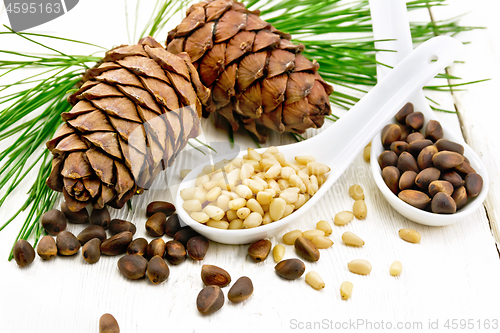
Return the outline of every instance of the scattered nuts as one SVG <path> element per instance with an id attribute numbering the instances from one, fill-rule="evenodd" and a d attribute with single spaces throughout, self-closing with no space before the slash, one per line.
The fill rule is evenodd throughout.
<path id="1" fill-rule="evenodd" d="M 322 230 L 314 229 L 310 229 L 312 230 L 308 230 L 304 231 L 302 236 L 310 240 L 317 236 L 325 236 L 325 234 Z"/>
<path id="2" fill-rule="evenodd" d="M 262 239 L 262 240 L 257 241 L 250 245 L 248 249 L 248 253 L 251 259 L 255 262 L 261 262 L 265 260 L 269 254 L 271 249 L 272 245 L 270 241 L 266 239 Z"/>
<path id="3" fill-rule="evenodd" d="M 353 217 L 354 219 L 354 214 L 351 212 L 347 211 L 343 211 L 338 213 L 337 213 L 334 218 L 334 224 L 340 226 L 346 225 L 347 224 L 352 221 Z"/>
<path id="4" fill-rule="evenodd" d="M 191 238 L 187 243 L 186 249 L 189 256 L 194 260 L 203 260 L 207 252 L 209 247 L 209 243 L 208 239 L 203 236 L 199 235 L 201 236 L 196 236 Z"/>
<path id="5" fill-rule="evenodd" d="M 124 231 L 129 231 L 134 235 L 136 231 L 136 226 L 132 223 L 124 220 L 118 219 L 114 219 L 110 221 L 109 230 L 112 235 L 114 235 Z"/>
<path id="6" fill-rule="evenodd" d="M 33 248 L 30 243 L 25 240 L 21 239 L 16 242 L 16 243 L 13 249 L 13 255 L 16 262 L 20 267 L 25 267 L 32 263 L 35 257 L 35 252 Z"/>
<path id="7" fill-rule="evenodd" d="M 348 263 L 348 269 L 353 273 L 361 275 L 367 275 L 371 272 L 372 268 L 371 264 L 367 261 L 363 259 L 355 259 Z"/>
<path id="8" fill-rule="evenodd" d="M 65 216 L 68 222 L 76 224 L 81 224 L 88 223 L 89 221 L 89 216 L 88 212 L 86 208 L 84 208 L 77 212 L 72 212 L 68 207 L 65 201 L 61 205 L 61 210 L 62 212 Z"/>
<path id="9" fill-rule="evenodd" d="M 174 240 L 179 241 L 184 247 L 188 244 L 187 243 L 192 237 L 199 236 L 199 234 L 193 229 L 188 226 L 184 226 L 186 227 L 183 227 L 174 234 Z"/>
<path id="10" fill-rule="evenodd" d="M 293 230 L 283 235 L 283 242 L 287 245 L 294 245 L 295 241 L 297 238 L 302 236 L 303 235 L 302 231 L 298 230 Z"/>
<path id="11" fill-rule="evenodd" d="M 97 238 L 93 238 L 84 244 L 82 248 L 82 253 L 84 260 L 90 264 L 93 264 L 99 261 L 101 254 L 100 248 L 101 242 L 101 240 Z"/>
<path id="12" fill-rule="evenodd" d="M 105 255 L 112 256 L 120 254 L 125 253 L 129 244 L 131 243 L 132 239 L 132 233 L 128 231 L 124 231 L 105 240 L 101 244 L 101 253 Z"/>
<path id="13" fill-rule="evenodd" d="M 398 261 L 394 261 L 390 266 L 389 271 L 391 276 L 398 276 L 402 271 L 402 263 Z"/>
<path id="14" fill-rule="evenodd" d="M 349 195 L 355 200 L 364 200 L 365 198 L 364 192 L 360 185 L 356 184 L 354 185 L 352 185 L 349 189 Z"/>
<path id="15" fill-rule="evenodd" d="M 100 209 L 93 209 L 91 214 L 90 217 L 90 223 L 94 225 L 98 225 L 106 229 L 109 227 L 110 220 L 111 220 L 109 212 L 106 206 L 104 208 Z"/>
<path id="16" fill-rule="evenodd" d="M 341 285 L 340 290 L 341 298 L 344 300 L 346 300 L 350 298 L 352 294 L 353 286 L 353 284 L 352 283 L 348 281 L 344 281 Z"/>
<path id="17" fill-rule="evenodd" d="M 166 245 L 165 241 L 161 238 L 156 238 L 158 239 L 153 239 L 148 245 L 146 249 L 146 256 L 147 258 L 151 258 L 157 255 L 161 257 L 163 257 L 165 251 Z"/>
<path id="18" fill-rule="evenodd" d="M 119 259 L 117 264 L 120 271 L 125 278 L 132 280 L 136 280 L 141 278 L 145 276 L 148 262 L 143 256 L 137 255 L 126 255 Z"/>
<path id="19" fill-rule="evenodd" d="M 144 238 L 136 238 L 128 245 L 126 253 L 129 254 L 136 254 L 144 256 L 146 254 L 148 243 L 146 239 Z"/>
<path id="20" fill-rule="evenodd" d="M 56 209 L 51 209 L 42 215 L 41 219 L 41 223 L 46 232 L 50 235 L 56 236 L 58 234 L 62 231 L 66 229 L 67 220 L 64 214 L 60 211 Z"/>
<path id="21" fill-rule="evenodd" d="M 177 214 L 173 214 L 167 218 L 166 222 L 164 226 L 165 234 L 171 237 L 174 237 L 175 233 L 181 229 L 179 218 Z"/>
<path id="22" fill-rule="evenodd" d="M 285 248 L 283 245 L 279 244 L 277 244 L 273 249 L 273 257 L 275 262 L 277 263 L 283 260 L 283 259 L 285 252 Z"/>
<path id="23" fill-rule="evenodd" d="M 148 218 L 155 214 L 159 212 L 161 212 L 167 216 L 169 216 L 173 214 L 176 210 L 174 205 L 168 202 L 162 201 L 155 201 L 148 204 L 146 211 L 146 215 Z"/>
<path id="24" fill-rule="evenodd" d="M 120 331 L 119 326 L 116 320 L 111 314 L 107 313 L 103 315 L 102 315 L 99 321 L 99 333 L 119 333 Z"/>
<path id="25" fill-rule="evenodd" d="M 342 234 L 342 238 L 343 242 L 347 245 L 355 246 L 359 247 L 364 245 L 365 243 L 362 239 L 353 233 L 348 231 Z"/>
<path id="26" fill-rule="evenodd" d="M 166 215 L 162 212 L 157 212 L 150 216 L 147 220 L 145 226 L 147 232 L 150 236 L 157 237 L 161 237 L 165 233 Z"/>
<path id="27" fill-rule="evenodd" d="M 147 275 L 150 281 L 154 284 L 159 284 L 165 281 L 168 277 L 170 272 L 168 266 L 162 258 L 161 256 L 155 255 L 150 260 L 147 266 Z"/>
<path id="28" fill-rule="evenodd" d="M 313 288 L 317 290 L 320 290 L 324 288 L 325 286 L 325 284 L 323 280 L 320 275 L 316 272 L 315 271 L 311 271 L 306 274 L 305 279 L 306 283 L 307 283 Z"/>
<path id="29" fill-rule="evenodd" d="M 78 240 L 82 246 L 91 239 L 96 238 L 100 239 L 100 241 L 104 241 L 107 237 L 106 232 L 103 227 L 102 227 L 98 225 L 90 225 L 79 233 L 77 237 Z"/>
<path id="30" fill-rule="evenodd" d="M 364 200 L 356 200 L 353 205 L 353 213 L 356 218 L 360 220 L 362 220 L 366 218 L 367 214 L 367 207 Z"/>
<path id="31" fill-rule="evenodd" d="M 304 237 L 298 237 L 295 241 L 294 246 L 298 254 L 305 259 L 312 262 L 318 261 L 320 257 L 320 255 L 319 251 L 312 241 Z"/>
<path id="32" fill-rule="evenodd" d="M 48 235 L 42 237 L 37 246 L 37 252 L 40 257 L 44 260 L 49 260 L 53 258 L 57 255 L 57 247 L 54 238 Z"/>
<path id="33" fill-rule="evenodd" d="M 71 232 L 67 231 L 63 231 L 57 235 L 56 241 L 56 245 L 58 250 L 58 254 L 65 256 L 70 256 L 75 254 L 79 251 L 80 247 L 80 243 L 78 240 Z"/>
<path id="34" fill-rule="evenodd" d="M 203 265 L 201 272 L 201 278 L 203 282 L 206 286 L 215 285 L 221 287 L 227 286 L 231 282 L 231 278 L 228 272 L 221 268 L 217 266 L 211 265 Z"/>
<path id="35" fill-rule="evenodd" d="M 199 312 L 203 314 L 208 315 L 213 313 L 217 311 L 223 306 L 224 302 L 224 296 L 222 290 L 216 285 L 210 285 L 203 288 L 198 295 L 197 300 L 197 307 Z"/>
<path id="36" fill-rule="evenodd" d="M 419 243 L 421 239 L 421 235 L 415 230 L 411 229 L 401 229 L 400 228 L 399 233 L 400 238 L 408 242 L 413 243 Z"/>
<path id="37" fill-rule="evenodd" d="M 324 232 L 324 236 L 330 236 L 332 233 L 332 227 L 328 222 L 324 220 L 320 220 L 316 225 L 316 229 L 320 230 Z"/>
<path id="38" fill-rule="evenodd" d="M 176 265 L 180 264 L 180 263 L 184 262 L 187 256 L 186 250 L 183 244 L 180 242 L 173 240 L 167 242 L 165 251 L 164 256 L 171 264 Z"/>
<path id="39" fill-rule="evenodd" d="M 330 247 L 334 244 L 332 240 L 325 236 L 320 235 L 316 236 L 311 240 L 314 245 L 319 249 L 325 249 Z"/>
<path id="40" fill-rule="evenodd" d="M 240 277 L 230 289 L 228 293 L 228 299 L 234 303 L 238 303 L 243 301 L 247 299 L 252 295 L 253 291 L 253 284 L 250 278 L 244 276 Z"/>
<path id="41" fill-rule="evenodd" d="M 301 260 L 293 258 L 295 259 L 290 259 L 284 260 L 278 263 L 275 267 L 275 272 L 280 276 L 285 279 L 294 280 L 300 277 L 305 271 L 305 265 Z"/>

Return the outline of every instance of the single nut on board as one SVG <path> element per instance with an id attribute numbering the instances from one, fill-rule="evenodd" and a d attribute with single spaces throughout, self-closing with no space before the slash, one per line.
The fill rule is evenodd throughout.
<path id="1" fill-rule="evenodd" d="M 228 272 L 221 268 L 217 266 L 211 265 L 203 265 L 201 272 L 201 278 L 204 284 L 208 286 L 211 285 L 216 285 L 220 287 L 225 287 L 231 282 L 231 278 Z"/>
<path id="2" fill-rule="evenodd" d="M 308 239 L 304 237 L 298 237 L 295 241 L 294 246 L 298 254 L 305 259 L 312 262 L 317 261 L 319 260 L 320 256 L 320 254 L 318 249 L 314 244 L 313 242 Z"/>
<path id="3" fill-rule="evenodd" d="M 37 248 L 37 252 L 40 257 L 44 260 L 49 260 L 53 258 L 57 255 L 57 247 L 54 238 L 48 235 L 45 235 L 38 243 Z"/>
<path id="4" fill-rule="evenodd" d="M 277 244 L 273 249 L 273 258 L 276 263 L 282 261 L 285 253 L 285 248 L 283 245 L 279 244 Z"/>
<path id="5" fill-rule="evenodd" d="M 196 302 L 198 311 L 203 314 L 208 315 L 213 313 L 219 310 L 224 304 L 224 296 L 222 291 L 219 286 L 215 285 L 210 285 L 203 288 L 198 295 Z"/>
<path id="6" fill-rule="evenodd" d="M 399 233 L 400 238 L 408 242 L 413 243 L 419 243 L 421 240 L 421 235 L 416 230 L 412 229 L 401 229 L 400 228 Z"/>
<path id="7" fill-rule="evenodd" d="M 352 294 L 353 286 L 353 284 L 352 283 L 348 281 L 344 281 L 341 285 L 340 290 L 341 298 L 344 300 L 346 300 L 350 298 Z"/>
<path id="8" fill-rule="evenodd" d="M 305 270 L 305 265 L 301 260 L 293 258 L 295 259 L 290 259 L 284 260 L 278 263 L 275 267 L 275 272 L 280 276 L 285 279 L 294 280 L 301 277 Z"/>
<path id="9" fill-rule="evenodd" d="M 262 240 L 257 241 L 250 245 L 248 249 L 248 253 L 251 259 L 255 262 L 261 262 L 265 260 L 269 254 L 271 249 L 272 245 L 270 241 L 266 239 L 262 239 Z"/>
<path id="10" fill-rule="evenodd" d="M 317 290 L 320 290 L 324 288 L 325 286 L 325 284 L 323 280 L 320 275 L 316 272 L 315 271 L 311 271 L 306 274 L 305 279 L 306 283 L 307 283 L 313 288 Z"/>
<path id="11" fill-rule="evenodd" d="M 107 313 L 103 315 L 102 315 L 99 321 L 99 333 L 120 333 L 119 325 L 118 324 L 116 320 L 111 314 Z"/>
<path id="12" fill-rule="evenodd" d="M 402 263 L 399 261 L 394 261 L 390 266 L 389 271 L 391 276 L 398 276 L 402 271 Z"/>
<path id="13" fill-rule="evenodd" d="M 254 289 L 253 284 L 250 278 L 244 276 L 240 277 L 230 289 L 228 293 L 228 299 L 234 303 L 238 303 L 243 301 L 249 298 L 252 294 Z"/>
<path id="14" fill-rule="evenodd" d="M 364 245 L 365 243 L 360 237 L 351 232 L 344 232 L 342 236 L 342 239 L 344 243 L 351 246 L 355 246 L 360 247 Z"/>
<path id="15" fill-rule="evenodd" d="M 367 275 L 371 272 L 372 268 L 371 264 L 366 260 L 362 259 L 355 259 L 348 263 L 348 269 L 353 273 L 361 275 Z"/>
<path id="16" fill-rule="evenodd" d="M 13 255 L 16 262 L 20 267 L 25 267 L 32 263 L 34 260 L 35 256 L 35 252 L 33 248 L 30 243 L 25 240 L 21 239 L 16 242 L 16 243 L 13 249 Z"/>

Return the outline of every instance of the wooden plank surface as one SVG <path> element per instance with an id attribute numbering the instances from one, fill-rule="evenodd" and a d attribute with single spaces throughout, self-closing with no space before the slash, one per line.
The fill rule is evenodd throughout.
<path id="1" fill-rule="evenodd" d="M 178 266 L 171 266 L 170 278 L 161 285 L 153 285 L 146 280 L 132 282 L 122 277 L 118 271 L 115 257 L 104 257 L 95 265 L 87 265 L 81 255 L 44 262 L 37 257 L 31 266 L 21 270 L 12 262 L 5 261 L 13 240 L 23 220 L 23 215 L 0 233 L 0 295 L 2 332 L 97 332 L 97 323 L 102 314 L 108 312 L 115 316 L 124 332 L 252 332 L 257 330 L 266 332 L 338 330 L 344 332 L 386 330 L 390 324 L 395 331 L 435 331 L 428 326 L 437 321 L 441 332 L 447 319 L 470 319 L 471 331 L 499 332 L 500 263 L 490 225 L 495 228 L 500 204 L 496 195 L 499 187 L 492 183 L 486 210 L 480 209 L 468 219 L 447 227 L 429 227 L 416 224 L 404 218 L 392 209 L 379 192 L 370 174 L 369 166 L 360 155 L 321 201 L 302 218 L 285 229 L 312 229 L 318 220 L 325 219 L 331 223 L 336 212 L 351 209 L 353 201 L 347 194 L 349 186 L 357 183 L 364 187 L 369 214 L 365 221 L 356 220 L 343 227 L 334 227 L 332 248 L 321 251 L 321 260 L 316 263 L 306 263 L 306 271 L 315 270 L 324 278 L 327 288 L 317 292 L 306 284 L 303 277 L 295 281 L 286 281 L 276 277 L 272 257 L 257 265 L 246 257 L 247 246 L 233 246 L 211 243 L 209 253 L 201 264 L 189 260 Z M 469 87 L 469 91 L 459 97 L 448 94 L 429 94 L 446 110 L 459 105 L 467 140 L 481 154 L 488 165 L 492 181 L 498 183 L 498 149 L 495 143 L 496 90 L 498 83 L 491 82 Z M 201 289 L 200 270 L 203 263 L 223 267 L 230 273 L 234 281 L 244 274 L 253 280 L 255 291 L 251 298 L 241 304 L 234 305 L 227 301 L 220 311 L 208 317 L 201 316 L 196 309 L 196 296 Z M 93 23 L 89 29 L 79 29 L 79 25 L 70 24 L 87 15 L 95 15 L 95 9 L 99 4 L 102 12 L 121 16 L 122 5 L 87 0 L 66 15 L 39 28 L 61 36 L 87 40 L 95 35 L 95 43 L 109 46 L 109 39 L 118 43 L 128 41 L 121 18 L 114 27 L 115 17 Z M 488 77 L 499 78 L 499 37 L 494 35 L 499 29 L 477 31 L 459 39 L 473 42 L 467 49 L 467 64 L 454 66 L 454 71 L 467 70 L 472 79 Z M 130 220 L 139 227 L 136 236 L 151 239 L 144 231 L 145 207 L 152 200 L 171 200 L 166 188 L 178 180 L 178 169 L 161 173 L 151 190 L 133 199 L 134 211 L 112 209 L 112 217 Z M 498 28 L 492 12 L 488 10 L 496 1 L 478 1 L 473 4 L 456 0 L 450 1 L 449 12 L 436 13 L 436 17 L 446 17 L 472 10 L 464 19 L 472 25 L 488 25 Z M 0 217 L 5 221 L 23 201 L 28 182 L 23 188 L 16 191 L 0 211 Z M 374 268 L 369 276 L 354 275 L 347 270 L 347 262 L 357 258 L 369 260 Z M 422 235 L 422 243 L 409 245 L 398 237 L 398 230 L 405 227 L 417 229 Z M 367 244 L 361 248 L 346 247 L 340 239 L 344 231 L 351 231 L 362 237 Z M 225 141 L 225 134 L 214 128 L 208 121 L 203 126 L 205 139 Z M 348 301 L 342 301 L 338 289 L 346 279 L 354 283 L 353 297 Z M 456 115 L 439 113 L 440 119 L 455 131 L 461 131 Z M 389 276 L 388 267 L 395 259 L 403 262 L 403 273 L 397 278 Z M 255 146 L 250 140 L 238 136 L 237 143 L 242 148 Z M 271 143 L 276 145 L 291 142 L 273 135 Z M 67 228 L 77 235 L 84 227 L 70 224 Z M 287 246 L 285 258 L 296 257 L 293 247 Z M 114 36 L 104 36 L 95 32 L 107 28 Z M 497 329 L 485 329 L 486 319 L 491 325 L 497 320 Z M 416 12 L 419 20 L 429 20 L 428 14 Z M 270 239 L 273 245 L 280 242 L 282 234 Z M 315 326 L 316 330 L 306 329 L 308 324 Z M 182 157 L 189 161 L 191 152 Z M 78 47 L 73 53 L 85 51 Z M 193 153 L 192 160 L 201 158 Z"/>

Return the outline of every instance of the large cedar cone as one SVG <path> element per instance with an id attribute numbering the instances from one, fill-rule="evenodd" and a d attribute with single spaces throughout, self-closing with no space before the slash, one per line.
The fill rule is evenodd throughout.
<path id="1" fill-rule="evenodd" d="M 146 37 L 133 46 L 122 45 L 109 51 L 98 65 L 85 73 L 83 86 L 68 99 L 73 106 L 72 110 L 61 115 L 65 122 L 53 139 L 47 142 L 47 146 L 54 156 L 51 173 L 46 184 L 53 190 L 62 192 L 70 210 L 78 211 L 91 202 L 95 208 L 102 208 L 106 204 L 119 209 L 135 194 L 150 186 L 156 176 L 161 170 L 170 165 L 189 139 L 200 135 L 199 119 L 202 111 L 202 105 L 209 101 L 210 92 L 201 82 L 187 54 L 172 55 L 151 37 Z"/>
<path id="2" fill-rule="evenodd" d="M 238 129 L 240 120 L 245 128 L 256 135 L 262 142 L 267 140 L 264 126 L 280 133 L 287 132 L 303 133 L 307 128 L 318 128 L 323 125 L 325 116 L 330 114 L 329 95 L 333 92 L 333 88 L 323 80 L 317 72 L 319 66 L 316 61 L 311 62 L 302 55 L 303 45 L 294 45 L 289 34 L 282 33 L 266 22 L 259 18 L 259 11 L 248 11 L 242 3 L 231 0 L 206 0 L 192 6 L 188 9 L 186 18 L 168 35 L 167 50 L 175 54 L 187 52 L 198 70 L 202 83 L 212 89 L 212 106 L 205 109 L 203 114 L 206 118 L 214 109 L 229 121 L 234 130 Z"/>

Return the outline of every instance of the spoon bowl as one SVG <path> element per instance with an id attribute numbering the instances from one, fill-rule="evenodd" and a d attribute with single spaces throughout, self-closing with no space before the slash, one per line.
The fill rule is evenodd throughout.
<path id="1" fill-rule="evenodd" d="M 331 170 L 327 175 L 327 179 L 315 195 L 310 198 L 302 207 L 286 217 L 278 221 L 250 229 L 228 230 L 213 228 L 197 222 L 182 208 L 184 202 L 180 195 L 180 191 L 188 187 L 195 187 L 196 178 L 202 171 L 204 165 L 200 165 L 191 171 L 179 186 L 176 197 L 176 206 L 180 219 L 199 233 L 214 241 L 229 244 L 244 244 L 275 235 L 282 230 L 292 221 L 300 217 L 322 197 L 347 168 L 363 148 L 382 128 L 407 101 L 414 94 L 442 69 L 451 64 L 462 47 L 461 43 L 450 37 L 436 37 L 423 44 L 413 51 L 347 113 L 327 129 L 314 137 L 302 142 L 278 147 L 287 160 L 293 160 L 295 156 L 304 155 L 313 155 L 317 161 L 329 166 Z M 256 151 L 263 154 L 265 148 Z M 224 156 L 213 162 L 223 160 Z M 244 151 L 237 157 L 242 157 Z"/>
<path id="2" fill-rule="evenodd" d="M 461 136 L 456 135 L 442 124 L 444 138 L 461 144 L 464 148 L 464 154 L 469 160 L 471 165 L 483 179 L 483 188 L 478 196 L 469 200 L 465 206 L 454 214 L 437 214 L 418 209 L 406 203 L 400 199 L 388 188 L 382 177 L 382 171 L 378 163 L 378 157 L 384 150 L 381 139 L 381 133 L 377 134 L 372 141 L 370 166 L 375 182 L 386 199 L 396 211 L 410 220 L 427 226 L 444 226 L 463 220 L 478 209 L 484 201 L 487 195 L 489 184 L 488 171 L 478 155 L 470 146 L 466 144 Z M 410 29 L 407 15 L 406 2 L 397 0 L 370 0 L 370 6 L 375 40 L 384 40 L 384 42 L 376 42 L 376 49 L 390 49 L 398 52 L 377 52 L 376 58 L 378 62 L 390 66 L 394 66 L 404 59 L 413 49 Z M 414 109 L 423 113 L 425 119 L 424 128 L 429 120 L 440 121 L 430 107 L 422 90 L 421 89 L 407 100 L 414 105 Z M 392 71 L 388 67 L 378 65 L 377 70 L 377 77 L 382 80 Z M 396 123 L 395 118 L 387 123 Z"/>

